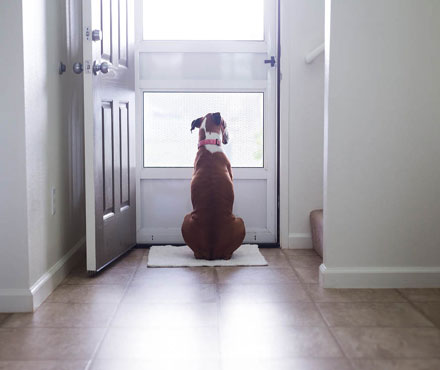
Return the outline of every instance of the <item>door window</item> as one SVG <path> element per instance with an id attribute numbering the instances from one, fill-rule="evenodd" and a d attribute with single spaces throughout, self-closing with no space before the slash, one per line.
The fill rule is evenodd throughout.
<path id="1" fill-rule="evenodd" d="M 144 167 L 192 167 L 197 150 L 198 136 L 198 130 L 190 133 L 190 125 L 193 120 L 204 115 L 208 112 L 220 112 L 226 123 L 232 122 L 228 127 L 230 142 L 223 147 L 233 167 L 263 167 L 263 93 L 182 93 L 144 92 Z"/>
<path id="2" fill-rule="evenodd" d="M 264 40 L 264 0 L 143 0 L 143 40 L 249 40 L 260 41 Z"/>

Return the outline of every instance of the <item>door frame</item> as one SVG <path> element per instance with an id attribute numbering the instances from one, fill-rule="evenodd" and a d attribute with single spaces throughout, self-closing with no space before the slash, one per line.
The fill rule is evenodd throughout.
<path id="1" fill-rule="evenodd" d="M 275 110 L 276 114 L 275 141 L 275 192 L 276 230 L 276 243 L 257 243 L 261 246 L 289 248 L 288 219 L 289 209 L 288 180 L 288 111 L 283 107 L 288 106 L 288 100 L 281 98 L 281 92 L 288 97 L 288 93 L 284 94 L 286 88 L 281 84 L 283 76 L 286 81 L 289 74 L 281 71 L 281 0 L 273 0 L 275 4 L 276 61 L 277 65 L 275 93 L 276 103 Z M 144 48 L 145 43 L 142 36 L 142 0 L 135 0 L 135 65 L 136 117 L 136 159 L 142 163 L 144 158 L 139 155 L 143 146 L 143 132 L 142 127 L 143 115 L 139 114 L 140 109 L 143 105 L 142 93 L 138 93 L 141 89 L 139 75 L 139 52 L 146 51 L 162 51 L 163 49 L 158 42 L 149 41 L 149 49 Z M 136 210 L 137 214 L 136 221 L 136 233 L 139 234 L 141 218 L 141 208 L 140 183 L 142 178 L 143 163 L 141 167 L 137 164 L 136 173 Z M 179 51 L 198 51 L 197 41 L 169 41 L 167 42 Z M 234 50 L 228 41 L 216 41 L 215 51 Z M 265 48 L 256 46 L 245 50 L 251 52 L 266 52 Z M 185 176 L 189 170 L 192 174 L 192 168 L 176 168 Z M 160 243 L 138 243 L 138 245 L 160 245 Z M 244 51 L 237 46 L 235 51 Z M 221 92 L 221 89 L 211 92 Z M 194 92 L 202 92 L 195 89 Z M 179 48 L 175 47 L 179 43 Z"/>

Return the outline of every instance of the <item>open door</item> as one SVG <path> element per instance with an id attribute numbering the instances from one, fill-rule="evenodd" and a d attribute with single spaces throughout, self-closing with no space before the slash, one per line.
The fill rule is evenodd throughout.
<path id="1" fill-rule="evenodd" d="M 83 41 L 85 152 L 86 220 L 87 248 L 87 270 L 95 273 L 136 244 L 135 146 L 134 71 L 134 17 L 133 0 L 83 0 Z"/>

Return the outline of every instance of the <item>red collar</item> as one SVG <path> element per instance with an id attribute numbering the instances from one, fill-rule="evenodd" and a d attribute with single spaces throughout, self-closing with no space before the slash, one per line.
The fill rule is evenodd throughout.
<path id="1" fill-rule="evenodd" d="M 218 139 L 207 139 L 199 141 L 198 146 L 199 149 L 202 146 L 210 144 L 213 145 L 221 146 L 221 141 Z"/>

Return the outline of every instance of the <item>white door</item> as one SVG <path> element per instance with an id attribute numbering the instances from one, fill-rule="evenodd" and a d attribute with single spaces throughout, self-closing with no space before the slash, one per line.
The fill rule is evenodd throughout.
<path id="1" fill-rule="evenodd" d="M 276 162 L 277 154 L 276 131 L 277 123 L 276 110 L 277 66 L 270 63 L 271 57 L 277 55 L 277 0 L 136 0 L 136 64 L 137 144 L 137 243 L 184 243 L 180 230 L 184 215 L 191 211 L 190 184 L 197 147 L 198 133 L 190 133 L 191 121 L 210 112 L 220 112 L 228 125 L 230 141 L 224 148 L 233 168 L 235 196 L 234 213 L 245 221 L 246 232 L 245 242 L 277 243 L 277 186 Z"/>
<path id="2" fill-rule="evenodd" d="M 134 105 L 134 9 L 132 0 L 83 0 L 83 38 L 85 158 L 86 208 L 87 266 L 88 271 L 98 271 L 136 244 L 135 144 Z"/>

